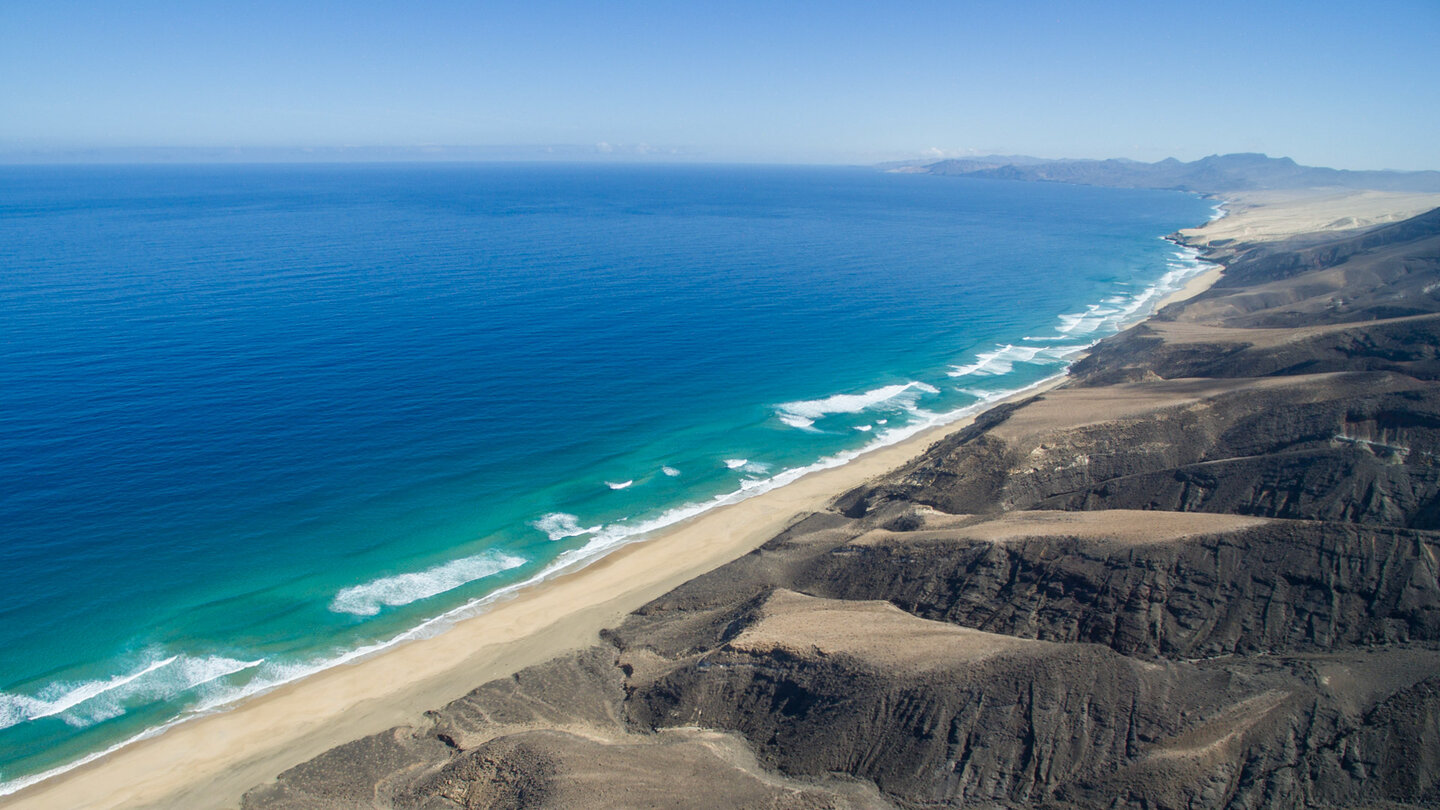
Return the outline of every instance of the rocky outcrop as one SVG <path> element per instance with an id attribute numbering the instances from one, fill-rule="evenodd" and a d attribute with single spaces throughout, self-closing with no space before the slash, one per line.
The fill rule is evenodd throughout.
<path id="1" fill-rule="evenodd" d="M 1228 677 L 1178 665 L 1147 665 L 1096 646 L 1029 641 L 918 619 L 886 603 L 827 600 L 776 590 L 742 633 L 721 647 L 637 686 L 631 713 L 645 727 L 708 725 L 736 730 L 753 743 L 762 759 L 785 773 L 847 772 L 873 781 L 886 794 L 913 804 L 1009 801 L 1035 804 L 1053 799 L 1062 786 L 1092 778 L 1134 755 L 1150 741 L 1171 736 L 1185 726 L 1184 714 L 1216 712 L 1229 688 Z"/>
<path id="2" fill-rule="evenodd" d="M 877 529 L 814 560 L 793 582 L 804 591 L 842 599 L 884 598 L 913 615 L 1021 638 L 1102 645 L 1127 656 L 1182 659 L 1333 649 L 1415 641 L 1440 642 L 1440 587 L 1436 583 L 1437 536 L 1430 533 L 1303 521 L 1260 521 L 1227 531 L 1196 524 L 1192 533 L 1176 537 L 1150 513 L 1092 512 L 1075 524 L 1070 513 L 1015 513 L 1057 524 L 1042 531 L 1036 522 L 1002 521 L 1014 535 L 992 540 L 994 521 L 974 526 L 898 533 Z M 1123 538 L 1137 530 L 1143 539 Z"/>
<path id="3" fill-rule="evenodd" d="M 1159 322 L 1148 323 L 1098 346 L 1072 369 L 1079 384 L 1106 385 L 1145 379 L 1218 378 L 1307 375 L 1346 371 L 1389 372 L 1428 381 L 1440 380 L 1440 315 L 1424 315 L 1352 325 L 1346 324 L 1324 329 L 1220 329 Z"/>
<path id="4" fill-rule="evenodd" d="M 1440 449 L 1440 391 L 1412 378 L 1390 374 L 1342 374 L 1228 382 L 1184 380 L 1126 384 L 1105 389 L 1104 395 L 1153 406 L 1074 428 L 1067 425 L 1073 414 L 1096 407 L 1093 394 L 1083 389 L 1053 392 L 990 430 L 953 437 L 882 484 L 846 495 L 840 506 L 853 517 L 886 502 L 914 502 L 952 513 L 989 513 L 1019 509 L 1152 509 L 1211 512 L 1423 528 L 1439 527 L 1440 470 L 1433 462 Z"/>

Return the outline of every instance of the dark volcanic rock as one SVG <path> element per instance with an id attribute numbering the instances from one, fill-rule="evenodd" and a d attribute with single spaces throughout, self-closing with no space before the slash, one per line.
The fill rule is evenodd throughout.
<path id="1" fill-rule="evenodd" d="M 1233 330 L 1220 342 L 1220 330 L 1184 330 L 1160 324 L 1139 326 L 1099 346 L 1072 368 L 1078 384 L 1096 386 L 1136 381 L 1151 375 L 1163 379 L 1203 377 L 1235 378 L 1333 373 L 1345 371 L 1390 372 L 1428 381 L 1440 380 L 1440 315 L 1426 315 L 1296 334 L 1296 330 Z"/>
<path id="2" fill-rule="evenodd" d="M 884 483 L 849 494 L 841 504 L 852 516 L 891 500 L 924 504 L 951 513 L 985 513 L 1018 508 L 1073 509 L 1164 509 L 1436 528 L 1440 475 L 1434 459 L 1440 451 L 1440 391 L 1394 375 L 1327 375 L 1259 388 L 1244 384 L 1198 400 L 1184 401 L 1196 389 L 1185 381 L 1132 384 L 1129 391 L 1182 403 L 1072 429 L 1052 430 L 1048 415 L 1072 412 L 1077 392 L 1060 391 L 1031 406 L 1035 419 L 1011 421 L 983 434 L 954 436 Z"/>
<path id="3" fill-rule="evenodd" d="M 877 603 L 832 603 L 780 591 L 781 605 L 728 645 L 638 688 L 630 708 L 639 722 L 656 727 L 704 723 L 738 731 L 754 743 L 762 758 L 786 773 L 846 772 L 871 779 L 887 794 L 913 803 L 995 801 L 1040 802 L 1053 798 L 1056 787 L 1110 770 L 1151 742 L 1179 732 L 1185 713 L 1214 711 L 1229 688 L 1230 676 L 1173 665 L 1145 665 L 1098 647 L 1027 642 L 926 622 Z M 829 643 L 857 623 L 886 635 Z M 933 656 L 893 655 L 888 648 L 898 643 L 926 644 Z"/>
<path id="4" fill-rule="evenodd" d="M 914 615 L 1021 638 L 1101 644 L 1123 654 L 1180 659 L 1335 648 L 1422 640 L 1440 642 L 1440 588 L 1435 580 L 1440 534 L 1315 522 L 1271 521 L 1233 530 L 1168 539 L 1163 528 L 1134 513 L 1108 516 L 1091 527 L 1064 523 L 1073 532 L 996 541 L 964 529 L 898 534 L 878 530 L 818 557 L 794 578 L 795 588 L 839 599 L 885 599 Z M 1148 526 L 1146 542 L 1116 540 L 1107 526 L 1126 522 Z"/>
<path id="5" fill-rule="evenodd" d="M 1431 675 L 1440 651 L 1398 649 L 1379 657 L 1252 658 L 1226 662 L 1145 664 L 1096 646 L 1031 642 L 926 622 L 879 603 L 834 602 L 778 591 L 746 630 L 730 643 L 647 682 L 637 683 L 629 708 L 639 723 L 656 728 L 705 725 L 736 730 L 750 740 L 763 760 L 790 774 L 844 772 L 870 778 L 884 793 L 909 806 L 1104 804 L 1125 807 L 1267 806 L 1386 800 L 1422 801 L 1434 791 L 1435 769 L 1410 765 L 1391 752 L 1432 743 L 1439 704 Z M 1373 683 L 1362 699 L 1332 685 L 1343 676 Z M 1413 719 L 1395 724 L 1392 705 L 1404 705 Z M 1298 774 L 1287 752 L 1316 767 Z"/>

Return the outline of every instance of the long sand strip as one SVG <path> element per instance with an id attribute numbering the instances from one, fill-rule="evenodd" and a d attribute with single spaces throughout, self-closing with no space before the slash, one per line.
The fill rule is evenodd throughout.
<path id="1" fill-rule="evenodd" d="M 535 585 L 434 637 L 403 644 L 354 663 L 330 669 L 242 703 L 233 710 L 184 723 L 159 736 L 133 744 L 100 759 L 20 791 L 0 804 L 7 808 L 234 807 L 245 791 L 342 743 L 398 725 L 419 723 L 423 712 L 460 697 L 480 684 L 597 642 L 599 630 L 619 624 L 624 616 L 685 582 L 759 547 L 801 516 L 824 508 L 833 498 L 920 455 L 934 441 L 974 420 L 962 419 L 865 454 L 843 466 L 811 473 L 795 482 L 745 501 L 716 509 L 646 540 L 621 548 L 581 570 Z M 1037 386 L 1015 397 L 1034 395 Z"/>
<path id="2" fill-rule="evenodd" d="M 584 569 L 534 586 L 433 638 L 409 642 L 358 662 L 328 670 L 245 702 L 229 712 L 194 720 L 0 800 L 4 808 L 155 807 L 216 808 L 236 806 L 243 792 L 339 744 L 398 725 L 421 723 L 423 712 L 458 698 L 478 685 L 597 641 L 599 630 L 618 624 L 626 614 L 690 579 L 745 554 L 776 535 L 799 516 L 824 508 L 834 497 L 917 457 L 934 441 L 970 422 L 965 419 L 871 452 L 843 466 L 813 473 L 791 484 L 737 504 L 716 509 L 643 542 L 624 547 Z M 1245 211 L 1250 226 L 1280 232 L 1287 223 L 1309 223 L 1316 217 L 1295 212 L 1304 198 L 1252 204 Z M 1197 295 L 1216 273 L 1185 290 Z M 1273 205 L 1275 225 L 1264 219 Z M 1334 207 L 1333 193 L 1323 203 Z"/>

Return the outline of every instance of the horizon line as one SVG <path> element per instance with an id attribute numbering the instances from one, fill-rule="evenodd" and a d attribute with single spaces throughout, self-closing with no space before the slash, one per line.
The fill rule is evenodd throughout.
<path id="1" fill-rule="evenodd" d="M 0 166 L 86 165 L 237 165 L 511 163 L 645 164 L 897 167 L 930 165 L 947 161 L 982 160 L 1018 160 L 1049 163 L 1122 161 L 1151 165 L 1173 159 L 1186 164 L 1209 157 L 1252 154 L 1282 161 L 1288 157 L 1255 152 L 1216 152 L 1188 161 L 1172 155 L 1152 162 L 1116 155 L 1102 158 L 1044 157 L 1011 152 L 919 154 L 873 153 L 864 157 L 763 157 L 747 158 L 719 156 L 692 147 L 656 147 L 645 144 L 599 144 L 486 145 L 438 145 L 208 146 L 0 147 Z M 1301 166 L 1351 172 L 1408 173 L 1434 172 L 1438 169 L 1353 169 L 1324 166 L 1307 166 L 1294 161 Z"/>

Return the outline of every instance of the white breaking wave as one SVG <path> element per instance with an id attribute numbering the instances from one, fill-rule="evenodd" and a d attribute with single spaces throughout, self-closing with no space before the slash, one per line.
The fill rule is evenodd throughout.
<path id="1" fill-rule="evenodd" d="M 766 463 L 747 459 L 725 459 L 723 463 L 729 469 L 757 475 L 767 473 L 770 469 L 770 465 Z"/>
<path id="2" fill-rule="evenodd" d="M 262 665 L 266 659 L 257 659 L 249 661 L 217 656 L 198 658 L 183 656 L 181 662 L 177 667 L 189 689 L 204 685 L 230 675 Z"/>
<path id="3" fill-rule="evenodd" d="M 365 584 L 343 589 L 336 594 L 330 605 L 331 611 L 364 616 L 375 615 L 384 607 L 405 605 L 443 593 L 479 579 L 485 578 L 525 564 L 527 559 L 494 551 L 486 552 L 452 561 L 423 571 L 382 578 Z"/>
<path id="4" fill-rule="evenodd" d="M 605 482 L 608 487 L 612 490 L 621 490 L 633 485 L 634 481 L 635 480 L 632 479 L 621 482 Z"/>
<path id="5" fill-rule="evenodd" d="M 961 377 L 973 374 L 996 375 L 1011 373 L 1014 362 L 1030 362 L 1042 351 L 1041 347 L 1016 346 L 1011 344 L 1006 344 L 994 351 L 978 354 L 975 362 L 964 366 L 956 366 L 947 374 L 952 377 Z"/>
<path id="6" fill-rule="evenodd" d="M 1108 297 L 1100 303 L 1088 306 L 1085 311 L 1063 314 L 1057 317 L 1056 336 L 1026 336 L 1023 340 L 1041 342 L 1065 340 L 1081 336 L 1091 336 L 1097 333 L 1118 331 L 1142 316 L 1150 313 L 1165 296 L 1181 288 L 1192 278 L 1216 266 L 1200 259 L 1198 249 L 1178 245 L 1170 261 L 1166 262 L 1167 271 L 1153 284 L 1135 293 Z"/>
<path id="7" fill-rule="evenodd" d="M 345 663 L 355 659 L 348 653 L 332 659 L 307 662 L 268 662 L 257 675 L 243 686 L 228 691 L 216 693 L 196 706 L 191 712 L 198 715 L 210 713 L 246 698 L 295 681 L 338 664 Z"/>
<path id="8" fill-rule="evenodd" d="M 163 660 L 151 663 L 133 674 L 116 676 L 104 681 L 91 681 L 77 685 L 55 684 L 48 688 L 61 692 L 52 700 L 26 719 L 37 719 L 60 714 L 76 706 L 128 685 L 145 676 L 178 660 L 179 656 L 172 656 Z"/>
<path id="9" fill-rule="evenodd" d="M 681 475 L 681 471 L 679 469 L 669 466 L 662 467 L 662 472 L 669 477 L 677 477 Z"/>
<path id="10" fill-rule="evenodd" d="M 978 354 L 975 362 L 962 366 L 956 366 L 947 374 L 952 377 L 963 377 L 972 375 L 993 376 L 1006 374 L 1011 372 L 1015 363 L 1025 363 L 1044 364 L 1053 363 L 1082 350 L 1093 344 L 1074 344 L 1047 346 L 1018 346 L 1011 344 L 1006 344 L 993 351 Z"/>
<path id="11" fill-rule="evenodd" d="M 34 697 L 18 694 L 0 693 L 0 729 L 7 728 L 30 719 L 43 710 L 47 702 Z"/>
<path id="12" fill-rule="evenodd" d="M 922 395 L 939 393 L 938 389 L 923 382 L 913 381 L 906 383 L 881 387 L 859 394 L 839 394 L 821 399 L 786 402 L 776 406 L 777 414 L 782 421 L 794 427 L 809 428 L 817 420 L 831 414 L 856 413 L 883 406 L 898 410 L 911 410 Z"/>
<path id="13" fill-rule="evenodd" d="M 1107 307 L 1101 304 L 1091 304 L 1084 312 L 1059 315 L 1060 325 L 1056 327 L 1056 331 L 1066 335 L 1084 335 L 1092 333 L 1098 330 L 1108 322 L 1111 318 L 1124 312 L 1124 308 Z"/>
<path id="14" fill-rule="evenodd" d="M 0 693 L 0 728 L 49 717 L 57 717 L 71 726 L 84 727 L 123 714 L 129 704 L 152 702 L 169 698 L 217 679 L 260 664 L 261 660 L 247 662 L 219 656 L 196 657 L 185 655 L 175 655 L 148 664 L 137 671 L 100 680 L 78 682 L 58 682 L 47 685 L 34 695 Z"/>
<path id="15" fill-rule="evenodd" d="M 196 656 L 181 655 L 176 662 L 153 675 L 108 693 L 60 716 L 69 724 L 76 727 L 86 727 L 121 715 L 137 704 L 143 705 L 173 698 L 188 691 L 200 688 L 226 677 L 261 665 L 264 659 L 246 661 L 220 656 Z"/>
<path id="16" fill-rule="evenodd" d="M 861 432 L 868 432 L 873 429 L 873 425 L 867 424 L 865 425 L 855 426 L 854 429 Z"/>
<path id="17" fill-rule="evenodd" d="M 588 534 L 592 534 L 600 529 L 599 525 L 587 528 L 581 527 L 577 516 L 572 514 L 558 512 L 547 514 L 531 523 L 533 527 L 545 534 L 550 540 L 555 541 Z"/>

